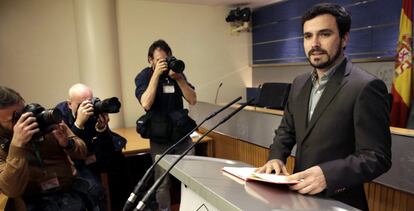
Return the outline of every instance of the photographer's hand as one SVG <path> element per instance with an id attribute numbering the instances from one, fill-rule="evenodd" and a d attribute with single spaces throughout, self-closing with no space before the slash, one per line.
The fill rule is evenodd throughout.
<path id="1" fill-rule="evenodd" d="M 159 76 L 165 72 L 167 70 L 168 66 L 165 60 L 166 59 L 161 59 L 159 60 L 155 63 L 154 72 L 155 75 Z"/>
<path id="2" fill-rule="evenodd" d="M 59 145 L 64 148 L 67 147 L 68 143 L 68 135 L 67 130 L 69 129 L 66 124 L 62 122 L 62 123 L 57 124 L 52 132 L 53 136 L 55 137 L 58 142 Z"/>
<path id="3" fill-rule="evenodd" d="M 78 111 L 77 109 L 77 114 L 75 122 L 76 126 L 80 129 L 84 129 L 84 125 L 89 118 L 89 117 L 93 116 L 94 112 L 92 103 L 88 100 L 84 100 L 79 106 Z"/>
<path id="4" fill-rule="evenodd" d="M 177 82 L 182 80 L 185 81 L 183 75 L 181 73 L 177 73 L 171 70 L 169 70 L 169 76 L 173 79 L 177 81 Z"/>
<path id="5" fill-rule="evenodd" d="M 189 104 L 191 105 L 195 105 L 197 101 L 197 97 L 195 92 L 193 88 L 189 86 L 183 74 L 181 73 L 175 73 L 174 71 L 170 70 L 169 72 L 169 76 L 175 80 L 177 80 L 176 81 L 182 92 L 184 97 Z"/>
<path id="6" fill-rule="evenodd" d="M 97 123 L 96 123 L 95 127 L 98 132 L 104 131 L 107 127 L 109 121 L 109 117 L 107 113 L 102 113 L 104 114 L 100 114 L 98 117 Z"/>
<path id="7" fill-rule="evenodd" d="M 11 144 L 12 145 L 19 147 L 23 146 L 30 141 L 32 137 L 35 133 L 39 132 L 38 123 L 36 122 L 36 118 L 31 115 L 34 115 L 30 112 L 28 112 L 21 115 L 21 116 L 18 120 L 14 126 L 13 131 L 13 135 L 12 139 Z"/>
<path id="8" fill-rule="evenodd" d="M 150 81 L 145 91 L 139 100 L 142 106 L 146 111 L 150 110 L 151 107 L 155 99 L 157 91 L 158 83 L 160 76 L 167 70 L 167 66 L 168 66 L 164 59 L 159 56 L 159 58 L 150 60 L 151 65 L 153 73 L 151 77 Z"/>

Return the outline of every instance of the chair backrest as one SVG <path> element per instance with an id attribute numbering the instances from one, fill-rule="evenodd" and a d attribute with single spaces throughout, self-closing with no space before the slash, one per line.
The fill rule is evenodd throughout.
<path id="1" fill-rule="evenodd" d="M 253 102 L 249 103 L 250 106 L 256 106 L 258 103 L 261 87 L 261 86 L 259 87 L 247 87 L 246 90 L 246 102 L 248 102 L 253 99 L 254 99 Z"/>
<path id="2" fill-rule="evenodd" d="M 257 106 L 274 109 L 284 109 L 285 104 L 286 104 L 290 89 L 291 85 L 290 83 L 264 83 L 261 89 Z"/>

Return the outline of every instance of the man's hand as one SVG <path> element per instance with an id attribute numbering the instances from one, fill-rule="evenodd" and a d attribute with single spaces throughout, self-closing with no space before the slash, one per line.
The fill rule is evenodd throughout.
<path id="1" fill-rule="evenodd" d="M 68 130 L 70 130 L 67 125 L 63 122 L 55 126 L 53 131 L 52 132 L 53 136 L 55 137 L 58 142 L 60 146 L 64 148 L 67 147 L 68 143 Z"/>
<path id="2" fill-rule="evenodd" d="M 288 171 L 287 171 L 286 167 L 282 161 L 278 159 L 273 159 L 271 160 L 270 160 L 264 165 L 256 170 L 257 173 L 265 173 L 269 174 L 274 170 L 276 175 L 282 174 L 285 175 L 289 175 Z"/>
<path id="3" fill-rule="evenodd" d="M 99 115 L 97 120 L 96 127 L 97 130 L 105 130 L 107 126 L 109 121 L 109 117 L 107 113 L 104 113 Z"/>
<path id="4" fill-rule="evenodd" d="M 167 70 L 168 66 L 167 61 L 166 63 L 165 59 L 160 59 L 160 61 L 159 59 L 155 65 L 154 70 L 154 74 L 158 76 L 159 76 Z"/>
<path id="5" fill-rule="evenodd" d="M 12 139 L 11 144 L 18 147 L 22 147 L 23 146 L 30 141 L 32 137 L 35 133 L 39 132 L 38 123 L 36 122 L 36 118 L 31 115 L 34 115 L 30 112 L 28 112 L 21 115 L 21 116 L 18 120 L 14 126 L 13 131 L 13 135 Z"/>
<path id="6" fill-rule="evenodd" d="M 173 79 L 177 81 L 182 80 L 184 79 L 183 75 L 181 73 L 177 73 L 171 70 L 169 72 L 169 76 Z"/>
<path id="7" fill-rule="evenodd" d="M 289 187 L 291 188 L 289 189 L 295 190 L 302 194 L 307 194 L 312 195 L 317 194 L 323 191 L 327 186 L 325 177 L 322 170 L 319 166 L 314 166 L 304 171 L 293 174 L 287 177 L 288 180 L 297 180 L 301 181 L 299 183 Z"/>
<path id="8" fill-rule="evenodd" d="M 91 104 L 90 100 L 85 100 L 80 104 L 78 109 L 77 112 L 76 120 L 75 122 L 77 126 L 79 129 L 83 129 L 84 127 L 84 125 L 90 117 L 94 115 L 94 112 L 92 102 Z"/>

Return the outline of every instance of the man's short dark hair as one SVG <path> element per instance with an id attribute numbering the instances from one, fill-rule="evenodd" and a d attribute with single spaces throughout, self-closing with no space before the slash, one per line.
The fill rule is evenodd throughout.
<path id="1" fill-rule="evenodd" d="M 153 55 L 154 51 L 158 48 L 164 51 L 169 56 L 173 55 L 172 54 L 172 51 L 168 44 L 164 40 L 160 39 L 155 41 L 154 41 L 150 47 L 149 46 L 148 53 L 148 60 L 153 59 Z"/>
<path id="2" fill-rule="evenodd" d="M 339 5 L 331 3 L 321 3 L 315 5 L 305 13 L 302 17 L 302 29 L 303 27 L 305 22 L 314 18 L 321 15 L 328 14 L 329 14 L 335 17 L 337 25 L 339 30 L 339 34 L 341 38 L 347 33 L 350 31 L 351 23 L 351 17 L 349 13 L 347 12 L 345 8 Z"/>
<path id="3" fill-rule="evenodd" d="M 24 102 L 24 100 L 19 93 L 14 90 L 7 87 L 1 86 L 0 87 L 0 109 L 6 108 L 14 105 L 20 102 Z"/>

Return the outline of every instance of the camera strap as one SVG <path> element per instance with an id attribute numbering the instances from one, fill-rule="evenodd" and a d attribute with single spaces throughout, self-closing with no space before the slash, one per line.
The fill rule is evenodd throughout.
<path id="1" fill-rule="evenodd" d="M 31 142 L 35 155 L 38 166 L 42 169 L 43 173 L 43 175 L 42 179 L 39 183 L 39 185 L 43 193 L 49 193 L 52 191 L 57 190 L 61 185 L 60 183 L 56 172 L 48 172 L 45 167 L 42 159 L 40 153 L 39 145 L 36 141 L 32 140 L 31 141 Z M 43 135 L 42 138 L 44 138 Z"/>
<path id="2" fill-rule="evenodd" d="M 44 164 L 42 159 L 40 155 L 40 152 L 38 144 L 36 142 L 32 140 L 32 142 L 31 140 L 32 145 L 35 155 L 38 166 L 44 170 Z"/>

